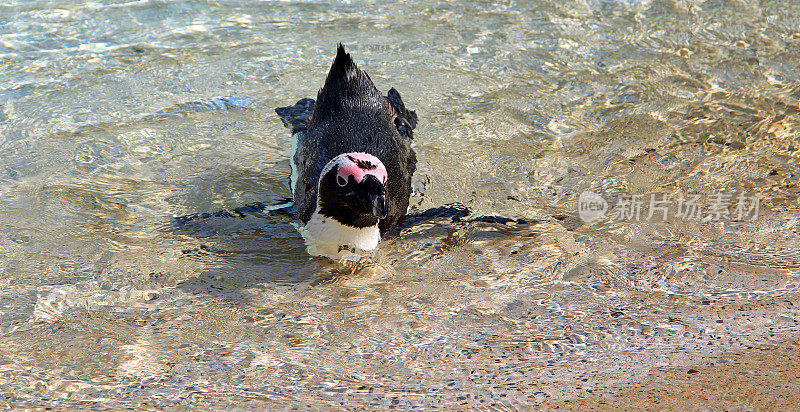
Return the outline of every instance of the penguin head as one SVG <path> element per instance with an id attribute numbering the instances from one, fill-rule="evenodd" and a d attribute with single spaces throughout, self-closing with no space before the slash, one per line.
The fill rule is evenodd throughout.
<path id="1" fill-rule="evenodd" d="M 387 215 L 386 186 L 388 177 L 386 169 L 382 162 L 376 157 L 367 153 L 353 152 L 339 155 L 330 161 L 323 170 L 320 177 L 318 191 L 319 214 L 332 218 L 345 225 L 358 228 L 374 226 Z"/>

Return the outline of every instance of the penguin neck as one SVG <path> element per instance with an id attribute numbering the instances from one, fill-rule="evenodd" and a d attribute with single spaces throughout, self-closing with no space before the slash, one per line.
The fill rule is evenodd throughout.
<path id="1" fill-rule="evenodd" d="M 329 257 L 333 259 L 339 259 L 354 252 L 354 250 L 363 250 L 368 251 L 376 249 L 380 241 L 380 231 L 377 223 L 371 226 L 355 227 L 344 224 L 334 218 L 321 214 L 319 205 L 306 224 L 302 233 L 307 245 L 310 254 Z"/>

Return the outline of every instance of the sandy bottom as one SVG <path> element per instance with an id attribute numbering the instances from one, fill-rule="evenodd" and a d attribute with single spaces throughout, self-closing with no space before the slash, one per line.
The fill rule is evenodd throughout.
<path id="1" fill-rule="evenodd" d="M 591 410 L 629 409 L 664 410 L 796 410 L 800 404 L 800 338 L 792 338 L 740 352 L 725 353 L 719 356 L 703 356 L 700 363 L 690 367 L 657 369 L 650 373 L 645 381 L 633 385 L 587 392 L 576 399 L 544 402 L 540 407 L 548 409 Z"/>

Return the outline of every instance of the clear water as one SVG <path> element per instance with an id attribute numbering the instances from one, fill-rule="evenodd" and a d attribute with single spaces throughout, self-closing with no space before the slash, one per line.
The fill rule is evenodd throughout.
<path id="1" fill-rule="evenodd" d="M 800 316 L 799 178 L 800 5 L 792 1 L 595 0 L 486 3 L 197 1 L 62 2 L 12 1 L 0 9 L 0 406 L 106 408 L 177 406 L 217 409 L 301 406 L 314 409 L 378 407 L 522 407 L 643 379 L 654 368 L 691 364 L 705 354 L 741 349 L 798 332 Z M 421 118 L 415 145 L 420 160 L 412 203 L 420 210 L 460 201 L 480 214 L 537 220 L 532 224 L 455 223 L 442 219 L 413 226 L 383 243 L 371 266 L 342 266 L 307 256 L 300 236 L 281 218 L 255 215 L 240 219 L 211 219 L 177 231 L 169 229 L 169 217 L 216 210 L 289 196 L 288 134 L 271 109 L 316 94 L 340 40 L 383 91 L 394 85 Z M 605 217 L 587 225 L 578 215 L 579 195 L 586 190 L 598 193 L 614 205 L 626 194 L 730 193 L 760 198 L 758 218 L 705 220 L 679 218 L 628 220 Z"/>

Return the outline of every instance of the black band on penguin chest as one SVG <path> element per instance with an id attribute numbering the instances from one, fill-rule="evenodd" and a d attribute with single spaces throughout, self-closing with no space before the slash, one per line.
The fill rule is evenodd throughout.
<path id="1" fill-rule="evenodd" d="M 319 213 L 324 216 L 329 217 L 344 225 L 357 228 L 371 227 L 378 224 L 379 220 L 376 216 L 370 214 L 354 213 L 351 209 L 335 204 L 329 204 L 324 202 L 320 202 L 320 209 Z"/>

